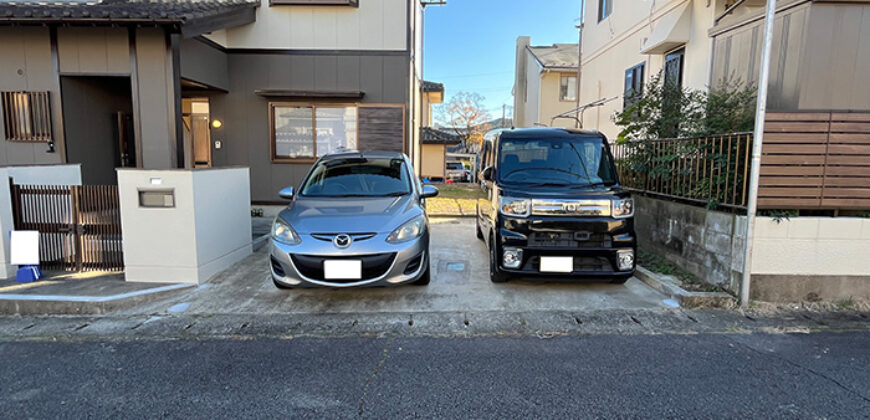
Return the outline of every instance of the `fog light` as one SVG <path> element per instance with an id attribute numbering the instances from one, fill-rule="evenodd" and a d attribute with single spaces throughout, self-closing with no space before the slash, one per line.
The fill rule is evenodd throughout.
<path id="1" fill-rule="evenodd" d="M 628 271 L 634 268 L 634 250 L 618 250 L 617 253 L 617 265 L 619 271 Z"/>
<path id="2" fill-rule="evenodd" d="M 519 268 L 522 262 L 522 249 L 516 248 L 505 248 L 503 252 L 503 266 L 506 268 L 515 269 Z"/>

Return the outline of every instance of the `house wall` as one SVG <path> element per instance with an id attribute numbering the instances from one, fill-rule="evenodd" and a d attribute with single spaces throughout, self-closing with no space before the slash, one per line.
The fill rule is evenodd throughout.
<path id="1" fill-rule="evenodd" d="M 78 73 L 95 74 L 109 74 L 126 75 L 130 74 L 129 38 L 128 29 L 121 27 L 58 27 L 57 32 L 57 40 L 59 67 L 61 73 L 74 74 Z"/>
<path id="2" fill-rule="evenodd" d="M 541 69 L 537 62 L 528 50 L 524 50 L 526 57 L 523 61 L 525 64 L 525 73 L 526 78 L 523 90 L 526 94 L 517 98 L 518 107 L 522 109 L 521 115 L 522 120 L 516 120 L 516 127 L 533 127 L 535 123 L 540 122 L 541 84 Z"/>
<path id="3" fill-rule="evenodd" d="M 409 62 L 407 57 L 392 55 L 377 55 L 367 52 L 353 53 L 321 54 L 248 52 L 236 51 L 228 54 L 229 92 L 210 94 L 210 116 L 224 122 L 223 128 L 212 130 L 212 141 L 222 141 L 222 148 L 213 150 L 214 166 L 238 165 L 251 167 L 251 196 L 254 201 L 278 201 L 278 190 L 289 185 L 298 186 L 310 167 L 310 163 L 272 163 L 270 155 L 270 133 L 268 107 L 270 101 L 294 101 L 290 99 L 267 98 L 256 95 L 254 91 L 259 89 L 334 90 L 359 90 L 366 93 L 359 103 L 404 105 L 408 103 L 409 81 Z"/>
<path id="4" fill-rule="evenodd" d="M 167 47 L 165 32 L 157 28 L 137 28 L 136 33 L 136 70 L 137 76 L 136 91 L 134 97 L 138 98 L 138 104 L 134 104 L 134 121 L 139 131 L 138 139 L 142 167 L 148 169 L 164 169 L 176 167 L 176 129 L 175 92 L 171 54 Z"/>
<path id="5" fill-rule="evenodd" d="M 685 46 L 683 86 L 694 89 L 706 89 L 709 83 L 712 41 L 707 32 L 712 25 L 714 17 L 724 9 L 723 1 L 691 0 L 674 0 L 658 2 L 645 2 L 641 8 L 636 2 L 624 1 L 614 2 L 613 13 L 598 23 L 598 1 L 585 1 L 586 21 L 583 28 L 582 69 L 580 84 L 580 105 L 604 98 L 618 97 L 618 99 L 584 113 L 583 124 L 584 128 L 597 129 L 613 139 L 620 131 L 612 121 L 612 116 L 623 109 L 624 75 L 626 70 L 641 63 L 645 63 L 644 82 L 648 83 L 651 77 L 663 70 L 664 54 L 645 55 L 640 52 L 645 40 L 663 17 L 686 3 L 691 5 L 692 21 L 689 41 Z"/>
<path id="6" fill-rule="evenodd" d="M 540 100 L 538 121 L 544 124 L 550 125 L 551 118 L 556 115 L 576 108 L 576 101 L 573 100 L 567 101 L 560 100 L 561 80 L 562 75 L 576 77 L 576 73 L 545 72 L 540 74 L 540 87 L 539 92 Z M 553 121 L 552 127 L 575 127 L 575 121 L 572 119 L 557 119 Z"/>
<path id="7" fill-rule="evenodd" d="M 527 80 L 529 76 L 527 71 L 529 55 L 526 49 L 530 44 L 530 37 L 526 36 L 517 37 L 515 52 L 515 71 L 514 86 L 512 91 L 514 99 L 513 118 L 515 127 L 526 127 Z"/>
<path id="8" fill-rule="evenodd" d="M 205 41 L 195 38 L 184 39 L 181 44 L 181 77 L 211 87 L 223 90 L 229 90 L 228 58 L 226 53 L 210 45 Z"/>
<path id="9" fill-rule="evenodd" d="M 446 169 L 445 164 L 446 149 L 444 145 L 434 144 L 422 144 L 422 162 L 420 172 L 420 177 L 431 177 L 444 178 Z"/>
<path id="10" fill-rule="evenodd" d="M 0 31 L 0 91 L 49 91 L 51 98 L 53 136 L 57 147 L 55 153 L 48 153 L 49 147 L 46 143 L 28 143 L 7 141 L 3 130 L 0 130 L 0 165 L 49 164 L 61 163 L 63 159 L 63 133 L 61 123 L 61 106 L 59 81 L 54 69 L 51 53 L 49 28 L 40 27 L 15 27 L 1 26 Z M 0 115 L 0 124 L 3 124 L 3 115 Z"/>
<path id="11" fill-rule="evenodd" d="M 359 7 L 345 6 L 305 6 L 269 5 L 269 0 L 262 0 L 261 5 L 256 11 L 256 23 L 221 31 L 216 35 L 207 35 L 213 40 L 228 48 L 263 49 L 365 50 L 386 51 L 404 51 L 408 49 L 408 12 L 409 0 L 365 0 L 359 2 Z"/>

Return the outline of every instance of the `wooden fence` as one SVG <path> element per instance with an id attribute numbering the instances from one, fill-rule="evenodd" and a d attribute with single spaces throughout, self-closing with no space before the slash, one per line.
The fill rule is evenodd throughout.
<path id="1" fill-rule="evenodd" d="M 43 268 L 50 270 L 77 271 L 123 271 L 123 258 L 118 190 L 116 185 L 51 186 L 43 185 L 21 185 L 11 184 L 13 216 L 16 230 L 35 230 L 40 232 L 40 261 Z"/>
<path id="2" fill-rule="evenodd" d="M 870 209 L 870 113 L 769 113 L 766 119 L 762 163 L 759 186 L 759 208 L 794 209 Z"/>
<path id="3" fill-rule="evenodd" d="M 759 209 L 838 210 L 870 210 L 870 113 L 825 113 L 767 113 L 759 183 Z M 669 139 L 619 144 L 612 146 L 621 182 L 630 189 L 661 197 L 736 209 L 745 209 L 752 133 L 733 134 L 689 139 Z"/>

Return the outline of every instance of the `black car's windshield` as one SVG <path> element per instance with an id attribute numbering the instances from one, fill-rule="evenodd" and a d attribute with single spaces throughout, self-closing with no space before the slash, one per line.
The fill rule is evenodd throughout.
<path id="1" fill-rule="evenodd" d="M 531 139 L 505 138 L 501 139 L 499 148 L 498 177 L 500 182 L 519 184 L 532 184 L 536 186 L 582 186 L 615 184 L 616 180 L 610 156 L 605 150 L 602 139 L 595 137 L 566 137 L 562 138 L 541 138 Z"/>
<path id="2" fill-rule="evenodd" d="M 410 181 L 403 158 L 385 158 L 355 157 L 326 160 L 319 162 L 313 169 L 310 175 L 301 188 L 301 195 L 305 196 L 316 197 L 389 196 L 410 194 L 411 189 Z"/>

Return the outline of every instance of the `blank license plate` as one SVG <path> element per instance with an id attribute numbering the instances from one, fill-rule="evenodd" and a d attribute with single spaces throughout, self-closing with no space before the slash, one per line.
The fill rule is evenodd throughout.
<path id="1" fill-rule="evenodd" d="M 573 271 L 573 257 L 540 257 L 540 272 L 552 272 L 569 273 Z"/>
<path id="2" fill-rule="evenodd" d="M 325 279 L 361 279 L 361 260 L 324 260 L 323 265 Z"/>

